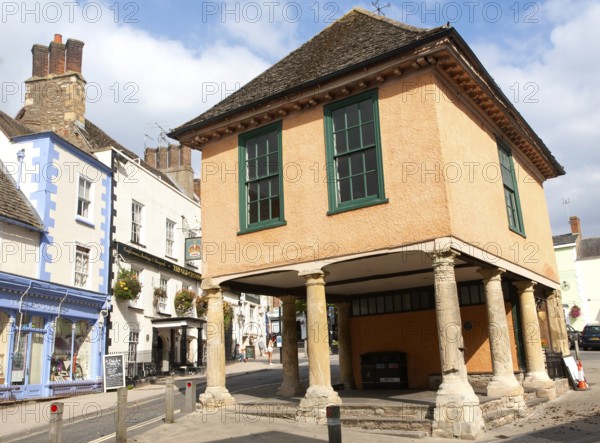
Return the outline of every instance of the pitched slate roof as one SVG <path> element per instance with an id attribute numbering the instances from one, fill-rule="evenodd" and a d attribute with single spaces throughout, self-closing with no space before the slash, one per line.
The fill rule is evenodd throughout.
<path id="1" fill-rule="evenodd" d="M 257 77 L 204 113 L 172 131 L 173 136 L 179 133 L 230 113 L 307 86 L 321 82 L 332 76 L 338 75 L 349 69 L 355 69 L 364 64 L 372 63 L 380 57 L 386 57 L 400 49 L 405 50 L 410 44 L 419 42 L 426 37 L 439 34 L 449 28 L 443 27 L 431 29 L 418 28 L 379 16 L 360 8 L 355 8 Z"/>
<path id="2" fill-rule="evenodd" d="M 0 160 L 0 219 L 3 219 L 10 223 L 15 222 L 19 224 L 23 224 L 36 230 L 40 231 L 44 230 L 43 224 L 36 212 L 22 192 L 16 186 L 13 180 L 8 174 L 4 172 L 4 165 Z"/>
<path id="3" fill-rule="evenodd" d="M 570 233 L 571 234 L 565 234 L 561 235 L 553 236 L 553 242 L 554 246 L 558 246 L 570 244 L 575 243 L 577 238 L 578 234 L 574 234 Z"/>
<path id="4" fill-rule="evenodd" d="M 587 239 L 582 239 L 578 251 L 578 259 L 593 258 L 600 257 L 600 238 L 589 238 Z"/>
<path id="5" fill-rule="evenodd" d="M 17 136 L 27 135 L 33 133 L 33 131 L 23 124 L 15 119 L 6 114 L 2 111 L 0 111 L 0 130 L 9 138 Z"/>

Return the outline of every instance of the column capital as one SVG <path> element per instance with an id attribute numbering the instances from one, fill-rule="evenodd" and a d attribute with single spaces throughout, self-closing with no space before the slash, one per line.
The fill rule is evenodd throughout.
<path id="1" fill-rule="evenodd" d="M 501 268 L 478 268 L 477 271 L 480 275 L 482 275 L 484 281 L 498 280 L 502 280 L 501 279 L 502 274 L 506 272 L 506 270 Z"/>
<path id="2" fill-rule="evenodd" d="M 517 289 L 519 293 L 520 294 L 528 292 L 533 292 L 534 288 L 537 283 L 533 281 L 524 280 L 526 281 L 521 281 L 513 282 L 513 284 Z"/>
<path id="3" fill-rule="evenodd" d="M 325 285 L 325 276 L 328 274 L 320 269 L 313 269 L 315 270 L 300 271 L 298 275 L 305 278 L 306 281 L 305 286 L 318 285 Z"/>
<path id="4" fill-rule="evenodd" d="M 433 261 L 432 265 L 435 269 L 435 267 L 447 265 L 454 266 L 454 259 L 461 254 L 460 252 L 447 248 L 448 249 L 436 250 L 427 253 Z"/>
<path id="5" fill-rule="evenodd" d="M 556 298 L 560 299 L 562 298 L 561 295 L 557 289 L 549 289 L 547 292 L 547 298 L 550 299 L 554 299 Z"/>

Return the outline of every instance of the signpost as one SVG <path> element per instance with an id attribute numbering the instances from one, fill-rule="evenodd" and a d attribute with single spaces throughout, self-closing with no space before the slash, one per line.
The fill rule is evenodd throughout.
<path id="1" fill-rule="evenodd" d="M 111 389 L 116 389 L 120 387 L 125 387 L 125 366 L 124 355 L 120 354 L 116 354 L 112 355 L 104 355 L 103 360 L 104 384 L 104 393 Z"/>

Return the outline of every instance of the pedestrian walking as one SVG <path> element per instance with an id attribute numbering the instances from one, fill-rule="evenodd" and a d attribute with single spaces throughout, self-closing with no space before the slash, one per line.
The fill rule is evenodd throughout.
<path id="1" fill-rule="evenodd" d="M 267 350 L 266 350 L 268 358 L 268 365 L 272 365 L 272 356 L 275 340 L 274 342 L 274 337 L 270 337 L 268 342 L 267 345 Z"/>

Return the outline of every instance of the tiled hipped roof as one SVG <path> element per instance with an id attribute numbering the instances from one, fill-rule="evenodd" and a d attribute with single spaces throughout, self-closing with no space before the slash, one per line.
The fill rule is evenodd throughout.
<path id="1" fill-rule="evenodd" d="M 565 234 L 554 236 L 553 237 L 553 245 L 556 246 L 560 246 L 570 244 L 574 244 L 576 241 L 578 234 L 574 234 L 570 233 L 571 234 Z"/>
<path id="2" fill-rule="evenodd" d="M 354 9 L 244 86 L 204 113 L 174 130 L 173 134 L 192 128 L 196 125 L 262 101 L 324 79 L 331 75 L 338 74 L 349 68 L 355 68 L 362 63 L 370 61 L 436 33 L 445 28 L 426 29 L 414 27 L 376 15 L 360 9 Z"/>
<path id="3" fill-rule="evenodd" d="M 0 112 L 0 130 L 9 138 L 26 135 L 33 133 L 29 128 L 13 118 L 1 111 Z"/>

